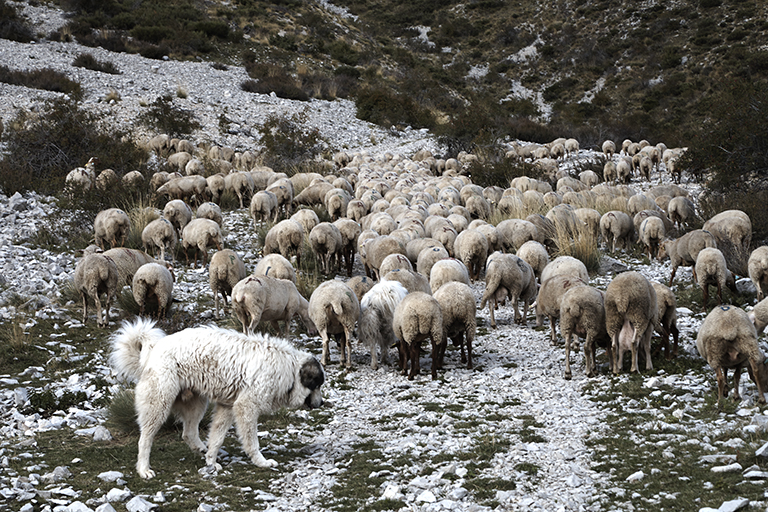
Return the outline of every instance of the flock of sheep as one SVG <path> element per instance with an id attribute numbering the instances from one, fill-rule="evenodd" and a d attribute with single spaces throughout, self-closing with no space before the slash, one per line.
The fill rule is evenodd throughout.
<path id="1" fill-rule="evenodd" d="M 99 326 L 109 323 L 109 302 L 121 287 L 129 284 L 143 315 L 149 301 L 157 301 L 157 314 L 163 316 L 172 302 L 174 249 L 181 242 L 189 266 L 188 250 L 193 249 L 193 268 L 199 251 L 209 274 L 217 319 L 220 315 L 219 295 L 231 298 L 231 309 L 247 334 L 267 320 L 285 335 L 294 316 L 299 316 L 311 336 L 318 332 L 322 339 L 322 364 L 330 363 L 329 335 L 338 341 L 340 363 L 350 366 L 354 332 L 370 351 L 372 369 L 389 362 L 391 346 L 397 345 L 401 372 L 412 379 L 420 372 L 420 344 L 430 338 L 432 379 L 442 367 L 448 337 L 461 348 L 461 362 L 472 368 L 472 344 L 476 329 L 476 300 L 469 284 L 484 277 L 486 283 L 479 308 L 489 307 L 491 326 L 497 327 L 494 312 L 509 299 L 516 323 L 527 324 L 528 308 L 534 305 L 538 327 L 547 316 L 555 344 L 557 320 L 565 343 L 565 378 L 571 378 L 570 349 L 574 334 L 585 338 L 586 375 L 596 375 L 595 351 L 604 346 L 612 372 L 621 372 L 625 352 L 631 352 L 630 371 L 639 371 L 639 356 L 652 369 L 651 336 L 659 332 L 665 357 L 677 355 L 676 299 L 670 288 L 633 271 L 618 274 L 603 291 L 590 286 L 586 265 L 571 256 L 560 256 L 550 261 L 557 232 L 572 238 L 588 235 L 612 252 L 641 241 L 650 258 L 671 258 L 670 287 L 679 265 L 692 266 L 708 307 L 710 285 L 717 287 L 718 304 L 706 318 L 697 338 L 698 350 L 716 372 L 720 399 L 727 394 L 727 370 L 735 370 L 735 396 L 742 367 L 746 366 L 757 387 L 761 403 L 768 384 L 768 368 L 756 340 L 768 323 L 768 246 L 749 253 L 752 223 L 742 211 L 725 211 L 706 221 L 702 229 L 688 230 L 697 213 L 686 191 L 676 184 L 659 184 L 642 193 L 627 184 L 636 176 L 650 181 L 652 173 L 670 172 L 678 183 L 681 175 L 676 163 L 685 149 L 626 140 L 619 151 L 611 140 L 601 146 L 606 158 L 602 180 L 591 169 L 571 177 L 562 162 L 580 151 L 576 139 L 558 139 L 549 144 L 510 145 L 507 158 L 532 161 L 548 179 L 514 178 L 508 188 L 475 186 L 465 171 L 477 157 L 467 153 L 442 161 L 423 149 L 409 158 L 399 155 L 336 154 L 323 173 L 298 173 L 290 177 L 257 164 L 254 154 L 215 146 L 198 150 L 190 142 L 161 135 L 152 139 L 148 146 L 179 172 L 158 172 L 148 181 L 157 194 L 168 199 L 160 217 L 146 225 L 141 236 L 145 251 L 122 247 L 131 228 L 128 214 L 115 208 L 100 212 L 94 224 L 95 242 L 76 266 L 75 287 L 82 294 L 85 323 L 89 296 L 97 305 Z M 248 208 L 255 225 L 273 222 L 263 241 L 263 256 L 250 276 L 237 252 L 222 247 L 220 198 L 228 191 L 237 196 L 241 208 Z M 346 273 L 348 280 L 328 279 L 306 299 L 295 286 L 303 243 L 309 244 L 323 274 Z M 757 289 L 759 303 L 749 315 L 738 307 L 722 305 L 722 287 L 734 287 L 734 274 L 747 270 Z M 117 183 L 118 175 L 107 169 L 96 176 L 94 159 L 67 176 L 67 194 Z M 139 186 L 145 178 L 130 172 L 121 179 L 125 187 Z M 356 253 L 365 267 L 365 275 L 351 276 Z M 314 208 L 324 208 L 331 221 L 321 222 Z M 104 319 L 99 296 L 107 294 Z M 207 250 L 217 248 L 208 266 Z M 160 252 L 157 261 L 144 251 Z"/>

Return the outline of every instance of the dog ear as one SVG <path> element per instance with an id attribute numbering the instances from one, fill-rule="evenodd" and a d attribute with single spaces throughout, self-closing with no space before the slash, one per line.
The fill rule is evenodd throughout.
<path id="1" fill-rule="evenodd" d="M 324 384 L 325 374 L 321 365 L 315 358 L 309 358 L 302 366 L 299 373 L 301 384 L 306 388 L 312 391 L 316 390 Z"/>

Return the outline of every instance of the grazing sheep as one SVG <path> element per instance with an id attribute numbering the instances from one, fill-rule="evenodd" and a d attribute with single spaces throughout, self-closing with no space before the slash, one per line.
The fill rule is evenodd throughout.
<path id="1" fill-rule="evenodd" d="M 172 303 L 172 294 L 174 278 L 170 270 L 165 266 L 158 263 L 148 263 L 141 266 L 134 275 L 132 283 L 132 293 L 134 298 L 140 309 L 139 315 L 144 315 L 145 310 L 150 301 L 156 301 L 157 305 L 157 318 L 161 318 L 165 316 Z"/>
<path id="2" fill-rule="evenodd" d="M 124 188 L 128 190 L 133 190 L 137 189 L 142 188 L 146 180 L 143 174 L 137 170 L 127 172 L 121 179 L 121 183 Z"/>
<path id="3" fill-rule="evenodd" d="M 389 349 L 396 341 L 392 326 L 394 311 L 397 305 L 407 295 L 408 291 L 402 284 L 396 281 L 382 281 L 371 288 L 363 297 L 360 303 L 359 339 L 364 340 L 370 350 L 371 358 L 371 367 L 374 371 L 378 368 L 378 361 L 377 346 L 381 354 L 382 363 L 389 364 Z"/>
<path id="4" fill-rule="evenodd" d="M 105 250 L 105 242 L 110 242 L 110 248 L 122 247 L 129 232 L 131 227 L 130 217 L 122 210 L 117 208 L 111 208 L 99 212 L 94 221 L 95 243 Z"/>
<path id="5" fill-rule="evenodd" d="M 712 234 L 703 230 L 693 230 L 675 240 L 666 240 L 661 243 L 660 249 L 657 257 L 660 261 L 668 256 L 671 262 L 672 268 L 668 286 L 671 286 L 678 267 L 682 265 L 694 267 L 694 281 L 696 278 L 695 265 L 697 257 L 700 251 L 705 248 L 716 248 L 716 241 Z"/>
<path id="6" fill-rule="evenodd" d="M 436 299 L 430 295 L 423 292 L 413 292 L 406 295 L 396 307 L 393 318 L 393 330 L 396 337 L 400 340 L 399 351 L 400 365 L 403 375 L 408 374 L 408 379 L 413 380 L 420 371 L 420 346 L 422 341 L 427 338 L 431 338 L 432 348 L 432 364 L 431 368 L 432 380 L 436 380 L 439 361 L 440 345 L 443 341 L 443 320 L 440 306 Z M 410 360 L 410 373 L 407 369 Z"/>
<path id="7" fill-rule="evenodd" d="M 431 294 L 431 290 L 429 282 L 425 276 L 420 273 L 403 269 L 395 269 L 382 276 L 381 281 L 398 281 L 411 293 L 415 291 L 420 291 L 426 293 Z"/>
<path id="8" fill-rule="evenodd" d="M 467 267 L 459 260 L 452 258 L 447 258 L 439 261 L 434 264 L 430 272 L 429 282 L 432 295 L 443 285 L 449 282 L 454 281 L 462 282 L 470 286 L 469 273 Z"/>
<path id="9" fill-rule="evenodd" d="M 173 262 L 173 254 L 178 238 L 177 231 L 168 219 L 162 217 L 149 222 L 142 232 L 141 236 L 143 247 L 146 253 L 151 246 L 154 256 L 156 248 L 160 248 L 160 259 L 165 261 L 165 255 L 166 249 L 170 254 Z"/>
<path id="10" fill-rule="evenodd" d="M 739 210 L 727 210 L 716 215 L 704 223 L 703 229 L 708 231 L 716 238 L 717 246 L 723 254 L 730 270 L 735 274 L 748 275 L 748 261 L 752 232 L 752 224 L 747 214 Z"/>
<path id="11" fill-rule="evenodd" d="M 448 251 L 440 244 L 436 246 L 426 247 L 419 253 L 417 260 L 416 267 L 417 272 L 423 275 L 428 279 L 429 279 L 432 267 L 436 263 L 441 260 L 450 258 Z"/>
<path id="12" fill-rule="evenodd" d="M 616 164 L 616 177 L 618 182 L 626 184 L 630 182 L 630 180 L 632 173 L 632 166 L 630 162 L 625 158 L 621 158 Z"/>
<path id="13" fill-rule="evenodd" d="M 528 263 L 532 268 L 537 279 L 541 282 L 541 278 L 542 272 L 549 263 L 549 257 L 545 247 L 540 243 L 533 240 L 526 242 L 518 248 L 516 255 Z"/>
<path id="14" fill-rule="evenodd" d="M 304 230 L 304 233 L 309 234 L 316 225 L 320 223 L 320 220 L 317 214 L 314 210 L 307 208 L 302 208 L 295 212 L 290 218 L 290 219 L 300 223 Z"/>
<path id="15" fill-rule="evenodd" d="M 250 214 L 255 226 L 257 226 L 259 222 L 271 220 L 276 223 L 279 214 L 277 198 L 272 192 L 264 190 L 256 193 L 252 196 L 249 207 Z"/>
<path id="16" fill-rule="evenodd" d="M 263 275 L 279 279 L 283 279 L 291 281 L 296 284 L 296 273 L 294 268 L 288 259 L 277 253 L 273 253 L 265 256 L 260 259 L 253 271 L 253 275 Z"/>
<path id="17" fill-rule="evenodd" d="M 291 256 L 296 256 L 297 267 L 300 266 L 301 250 L 304 237 L 304 229 L 300 223 L 291 219 L 284 219 L 276 224 L 270 229 L 265 237 L 263 244 L 263 255 L 279 252 L 281 255 L 290 260 Z"/>
<path id="18" fill-rule="evenodd" d="M 202 254 L 202 265 L 204 268 L 207 263 L 207 248 L 213 246 L 222 251 L 222 241 L 223 237 L 219 225 L 215 222 L 209 219 L 193 219 L 190 223 L 186 225 L 182 231 L 182 238 L 181 243 L 185 253 L 186 264 L 188 265 L 188 248 L 194 247 L 193 260 L 193 268 L 196 267 L 198 249 Z"/>
<path id="19" fill-rule="evenodd" d="M 639 371 L 638 366 L 638 349 L 645 349 L 646 370 L 653 370 L 650 348 L 651 336 L 658 323 L 658 308 L 655 290 L 643 275 L 635 271 L 628 271 L 615 276 L 606 289 L 605 297 L 606 329 L 612 340 L 612 349 L 615 360 L 611 362 L 615 374 L 620 373 L 623 365 L 623 354 L 628 347 L 631 351 L 631 372 Z"/>
<path id="20" fill-rule="evenodd" d="M 664 223 L 660 218 L 651 216 L 645 219 L 640 226 L 639 237 L 648 250 L 648 254 L 650 259 L 658 257 L 659 245 L 665 234 Z"/>
<path id="21" fill-rule="evenodd" d="M 473 282 L 478 278 L 485 267 L 488 254 L 489 246 L 487 239 L 479 230 L 467 230 L 460 232 L 454 243 L 454 256 L 465 265 L 469 272 L 470 278 Z"/>
<path id="22" fill-rule="evenodd" d="M 110 169 L 103 169 L 95 179 L 95 185 L 96 189 L 103 192 L 116 185 L 120 181 L 117 175 L 114 170 Z"/>
<path id="23" fill-rule="evenodd" d="M 577 259 L 571 256 L 559 256 L 545 266 L 541 273 L 540 278 L 541 283 L 557 275 L 568 275 L 579 278 L 586 283 L 589 281 L 589 275 L 584 263 Z"/>
<path id="24" fill-rule="evenodd" d="M 109 310 L 111 298 L 117 294 L 119 278 L 117 266 L 106 254 L 92 253 L 83 256 L 76 266 L 74 276 L 74 288 L 81 296 L 83 304 L 83 324 L 87 323 L 88 313 L 88 297 L 94 301 L 97 311 L 97 322 L 99 327 L 106 327 L 109 322 Z M 106 293 L 104 319 L 102 316 L 100 296 Z"/>
<path id="25" fill-rule="evenodd" d="M 223 219 L 221 208 L 215 203 L 211 202 L 207 202 L 202 204 L 197 208 L 196 217 L 199 218 L 204 218 L 212 220 L 218 224 L 221 228 Z"/>
<path id="26" fill-rule="evenodd" d="M 192 210 L 184 201 L 178 199 L 167 202 L 163 210 L 163 217 L 169 220 L 178 233 L 181 233 L 183 229 L 192 219 Z"/>
<path id="27" fill-rule="evenodd" d="M 526 242 L 530 240 L 534 240 L 543 243 L 545 239 L 535 224 L 527 220 L 517 219 L 507 219 L 498 223 L 496 227 L 498 233 L 500 245 L 505 252 L 513 253 Z"/>
<path id="28" fill-rule="evenodd" d="M 636 213 L 632 219 L 633 222 L 634 232 L 639 235 L 641 225 L 648 217 L 656 217 L 662 221 L 665 233 L 670 232 L 674 229 L 674 225 L 661 210 L 653 209 L 653 210 L 647 209 Z"/>
<path id="29" fill-rule="evenodd" d="M 368 209 L 364 202 L 360 200 L 352 200 L 348 203 L 346 213 L 346 217 L 359 223 L 368 213 Z"/>
<path id="30" fill-rule="evenodd" d="M 603 177 L 605 182 L 608 183 L 615 184 L 618 178 L 618 173 L 616 164 L 613 161 L 609 160 L 604 164 L 603 171 Z"/>
<path id="31" fill-rule="evenodd" d="M 383 261 L 379 270 L 379 274 L 382 276 L 396 269 L 403 269 L 413 271 L 413 267 L 409 259 L 405 255 L 398 253 L 388 255 Z"/>
<path id="32" fill-rule="evenodd" d="M 252 195 L 254 188 L 254 182 L 250 172 L 234 172 L 225 175 L 225 189 L 234 193 L 239 198 L 239 207 L 244 209 L 244 198 L 248 199 Z"/>
<path id="33" fill-rule="evenodd" d="M 342 247 L 342 238 L 341 234 L 336 226 L 329 222 L 321 222 L 310 231 L 309 238 L 309 242 L 313 252 L 320 263 L 320 271 L 326 274 L 330 274 L 334 269 L 338 267 L 340 254 Z"/>
<path id="34" fill-rule="evenodd" d="M 517 323 L 526 324 L 529 304 L 536 298 L 537 290 L 534 271 L 529 264 L 517 256 L 503 253 L 496 252 L 488 257 L 486 268 L 486 285 L 479 308 L 483 309 L 488 301 L 492 328 L 496 328 L 494 310 L 509 297 L 514 310 L 514 318 Z M 519 299 L 524 301 L 523 316 L 520 315 L 518 304 Z"/>
<path id="35" fill-rule="evenodd" d="M 717 285 L 718 305 L 723 304 L 722 293 L 722 289 L 726 286 L 735 293 L 737 292 L 733 275 L 728 268 L 724 257 L 721 251 L 715 248 L 704 248 L 698 254 L 695 265 L 696 280 L 703 293 L 703 309 L 707 309 L 709 298 L 709 285 Z"/>
<path id="36" fill-rule="evenodd" d="M 109 250 L 101 253 L 115 263 L 118 273 L 118 287 L 132 286 L 133 277 L 138 268 L 146 263 L 155 262 L 164 264 L 164 261 L 159 261 L 155 260 L 145 252 L 140 250 L 124 248 L 121 247 Z"/>
<path id="37" fill-rule="evenodd" d="M 605 140 L 602 144 L 601 148 L 603 152 L 608 158 L 610 160 L 616 152 L 616 146 L 614 142 L 610 140 Z"/>
<path id="38" fill-rule="evenodd" d="M 651 282 L 657 297 L 658 315 L 658 328 L 657 332 L 662 336 L 662 350 L 667 360 L 678 355 L 679 339 L 679 331 L 676 324 L 677 320 L 677 305 L 676 298 L 673 292 L 666 286 L 657 282 Z M 674 348 L 670 351 L 669 338 L 671 333 L 674 343 Z"/>
<path id="39" fill-rule="evenodd" d="M 65 178 L 65 185 L 64 189 L 66 194 L 71 197 L 76 193 L 82 194 L 91 190 L 95 184 L 96 178 L 95 167 L 100 160 L 96 157 L 91 157 L 84 167 L 78 167 L 70 171 Z"/>
<path id="40" fill-rule="evenodd" d="M 750 321 L 754 324 L 758 336 L 762 334 L 768 324 L 768 299 L 764 299 L 759 302 L 749 314 Z"/>
<path id="41" fill-rule="evenodd" d="M 338 229 L 341 235 L 342 241 L 340 252 L 346 268 L 347 276 L 351 276 L 355 258 L 357 239 L 361 232 L 361 228 L 359 224 L 351 219 L 342 218 L 335 221 L 334 224 Z"/>
<path id="42" fill-rule="evenodd" d="M 324 197 L 324 204 L 327 212 L 333 221 L 337 220 L 346 214 L 349 202 L 353 199 L 351 196 L 346 190 L 338 188 L 334 188 L 329 190 Z"/>
<path id="43" fill-rule="evenodd" d="M 364 296 L 375 284 L 373 280 L 366 276 L 354 276 L 348 280 L 346 284 L 353 290 L 359 301 L 361 301 Z"/>
<path id="44" fill-rule="evenodd" d="M 585 337 L 584 351 L 585 357 L 585 372 L 588 377 L 594 377 L 597 373 L 595 358 L 596 349 L 597 345 L 606 347 L 608 360 L 612 361 L 612 349 L 610 339 L 606 330 L 605 317 L 604 293 L 590 286 L 576 286 L 567 290 L 562 296 L 560 304 L 560 330 L 565 342 L 565 365 L 564 378 L 570 380 L 572 376 L 570 365 L 570 349 L 572 336 L 577 335 Z"/>
<path id="45" fill-rule="evenodd" d="M 443 319 L 443 337 L 438 356 L 438 368 L 442 367 L 442 362 L 448 338 L 452 339 L 454 346 L 460 346 L 461 362 L 466 363 L 468 369 L 473 369 L 472 354 L 472 345 L 476 331 L 476 305 L 474 295 L 471 288 L 466 283 L 452 282 L 444 285 L 433 295 L 440 306 Z M 466 356 L 464 347 L 466 343 Z"/>
<path id="46" fill-rule="evenodd" d="M 358 298 L 352 289 L 343 282 L 332 280 L 323 283 L 314 290 L 309 301 L 309 315 L 316 327 L 322 339 L 322 364 L 327 365 L 329 361 L 329 341 L 328 334 L 334 334 L 340 346 L 340 354 L 339 363 L 351 367 L 351 342 L 356 323 L 360 315 L 360 306 Z"/>
<path id="47" fill-rule="evenodd" d="M 234 313 L 243 326 L 243 333 L 252 334 L 256 326 L 262 321 L 270 321 L 274 329 L 279 330 L 282 336 L 286 336 L 288 332 L 290 323 L 295 315 L 300 317 L 310 335 L 314 335 L 316 331 L 315 324 L 309 312 L 309 303 L 298 291 L 294 283 L 290 281 L 266 276 L 257 276 L 251 275 L 236 283 L 232 290 L 232 308 Z M 284 321 L 284 327 L 280 328 L 279 321 Z"/>
<path id="48" fill-rule="evenodd" d="M 283 212 L 285 216 L 290 216 L 292 213 L 292 207 L 294 191 L 292 182 L 288 179 L 283 178 L 276 181 L 269 185 L 266 190 L 273 193 L 276 196 L 278 204 L 278 210 Z"/>
<path id="49" fill-rule="evenodd" d="M 768 246 L 761 246 L 754 250 L 751 254 L 748 261 L 748 273 L 749 277 L 754 284 L 757 292 L 757 301 L 762 301 L 768 291 Z"/>
<path id="50" fill-rule="evenodd" d="M 213 175 L 206 177 L 206 196 L 210 198 L 212 202 L 219 204 L 222 196 L 226 189 L 226 182 L 225 177 L 221 174 L 213 174 Z"/>
<path id="51" fill-rule="evenodd" d="M 603 240 L 603 244 L 606 246 L 610 243 L 612 253 L 615 253 L 617 244 L 624 249 L 628 249 L 633 241 L 635 234 L 633 223 L 629 215 L 621 211 L 613 210 L 602 215 L 600 222 L 600 229 Z"/>
<path id="52" fill-rule="evenodd" d="M 187 199 L 194 200 L 195 204 L 199 204 L 205 200 L 205 196 L 208 183 L 202 176 L 193 175 L 173 178 L 159 187 L 156 191 L 157 196 L 167 196 L 171 199 L 178 199 L 183 200 Z"/>
<path id="53" fill-rule="evenodd" d="M 750 376 L 757 386 L 759 403 L 766 403 L 764 394 L 768 386 L 768 369 L 765 362 L 765 358 L 757 343 L 757 334 L 754 326 L 745 312 L 736 306 L 722 305 L 713 309 L 703 321 L 697 336 L 696 344 L 700 354 L 715 372 L 718 386 L 718 404 L 728 395 L 727 375 L 728 369 L 734 369 L 734 400 L 740 400 L 739 385 L 742 367 L 747 366 Z"/>
<path id="54" fill-rule="evenodd" d="M 550 337 L 553 345 L 557 341 L 555 322 L 560 317 L 560 308 L 563 295 L 568 290 L 574 287 L 587 285 L 587 282 L 571 274 L 563 274 L 550 277 L 542 281 L 536 301 L 536 311 L 537 327 L 543 326 L 544 317 L 548 317 L 550 324 Z"/>
<path id="55" fill-rule="evenodd" d="M 691 200 L 686 197 L 680 196 L 670 198 L 667 208 L 667 212 L 669 219 L 673 222 L 677 229 L 681 229 L 695 219 L 695 215 L 694 206 Z"/>
<path id="56" fill-rule="evenodd" d="M 247 275 L 244 263 L 237 253 L 230 249 L 224 249 L 213 254 L 209 268 L 209 284 L 214 296 L 214 314 L 217 319 L 220 318 L 219 311 L 219 294 L 222 296 L 225 309 L 227 304 L 227 296 L 231 295 L 233 287 Z"/>
<path id="57" fill-rule="evenodd" d="M 361 251 L 361 256 L 366 267 L 375 276 L 376 280 L 380 279 L 379 268 L 386 257 L 391 254 L 398 254 L 407 255 L 403 244 L 397 238 L 387 235 L 371 239 L 365 242 L 365 249 L 364 256 Z"/>

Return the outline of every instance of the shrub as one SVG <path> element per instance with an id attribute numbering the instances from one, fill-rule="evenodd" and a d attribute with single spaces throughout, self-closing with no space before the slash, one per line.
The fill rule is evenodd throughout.
<path id="1" fill-rule="evenodd" d="M 158 133 L 166 133 L 172 137 L 183 138 L 201 126 L 193 112 L 177 106 L 173 103 L 173 95 L 167 94 L 158 98 L 150 104 L 147 111 L 142 113 L 138 117 L 139 123 L 144 125 Z"/>
<path id="2" fill-rule="evenodd" d="M 86 53 L 82 53 L 77 56 L 73 62 L 72 65 L 76 67 L 80 67 L 110 74 L 119 74 L 121 73 L 114 63 L 106 61 L 98 61 L 92 54 Z"/>
<path id="3" fill-rule="evenodd" d="M 263 94 L 269 94 L 274 92 L 276 96 L 286 99 L 304 101 L 308 101 L 309 97 L 297 84 L 295 80 L 289 75 L 278 77 L 268 77 L 258 80 L 246 80 L 241 83 L 241 89 L 247 92 Z"/>
<path id="4" fill-rule="evenodd" d="M 75 99 L 79 100 L 82 96 L 82 90 L 80 84 L 67 78 L 65 74 L 50 68 L 28 71 L 14 71 L 5 66 L 0 66 L 0 82 L 32 88 L 64 93 Z"/>
<path id="5" fill-rule="evenodd" d="M 271 167 L 277 172 L 285 172 L 292 175 L 296 167 L 303 161 L 314 159 L 327 145 L 326 141 L 322 138 L 317 128 L 311 128 L 307 126 L 307 114 L 302 112 L 289 117 L 271 115 L 258 129 L 261 135 L 260 141 L 264 148 L 262 156 L 264 165 Z"/>
<path id="6" fill-rule="evenodd" d="M 508 188 L 512 179 L 521 176 L 526 176 L 534 178 L 540 177 L 542 173 L 540 169 L 528 163 L 520 161 L 514 158 L 503 158 L 495 162 L 489 161 L 476 161 L 471 164 L 468 169 L 468 175 L 471 176 L 472 182 L 482 187 L 497 186 L 504 188 Z"/>
<path id="7" fill-rule="evenodd" d="M 0 38 L 6 39 L 23 43 L 28 43 L 34 39 L 32 31 L 18 16 L 15 8 L 7 4 L 5 0 L 0 0 Z"/>
<path id="8" fill-rule="evenodd" d="M 435 122 L 433 114 L 415 103 L 410 97 L 392 92 L 381 87 L 365 87 L 358 91 L 355 101 L 357 108 L 357 118 L 382 126 L 389 127 L 395 125 L 408 125 L 418 128 L 434 126 Z"/>
<path id="9" fill-rule="evenodd" d="M 708 219 L 716 214 L 726 210 L 737 209 L 747 213 L 752 223 L 752 245 L 756 247 L 768 243 L 768 208 L 764 205 L 768 204 L 768 185 L 762 183 L 761 188 L 752 188 L 748 189 L 740 188 L 729 189 L 721 192 L 707 191 L 700 200 L 699 209 L 702 218 Z"/>

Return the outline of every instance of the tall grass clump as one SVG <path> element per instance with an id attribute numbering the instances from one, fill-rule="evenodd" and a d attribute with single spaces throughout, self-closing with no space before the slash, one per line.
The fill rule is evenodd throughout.
<path id="1" fill-rule="evenodd" d="M 17 14 L 16 8 L 10 5 L 4 0 L 0 0 L 0 38 L 6 39 L 23 43 L 28 43 L 34 39 L 33 33 L 29 26 Z"/>
<path id="2" fill-rule="evenodd" d="M 107 61 L 100 61 L 91 54 L 89 53 L 81 53 L 76 57 L 72 63 L 73 66 L 80 67 L 100 72 L 111 74 L 122 74 L 114 63 Z"/>
<path id="3" fill-rule="evenodd" d="M 557 249 L 554 257 L 563 256 L 570 256 L 582 261 L 590 273 L 596 272 L 599 269 L 601 256 L 598 245 L 598 240 L 594 232 L 586 226 L 582 225 L 568 225 L 564 223 L 556 223 L 553 240 Z"/>
<path id="4" fill-rule="evenodd" d="M 78 100 L 82 98 L 83 91 L 79 83 L 67 78 L 65 74 L 59 71 L 49 68 L 27 71 L 18 71 L 12 70 L 6 66 L 0 66 L 0 82 L 32 88 L 67 94 L 72 98 Z"/>

